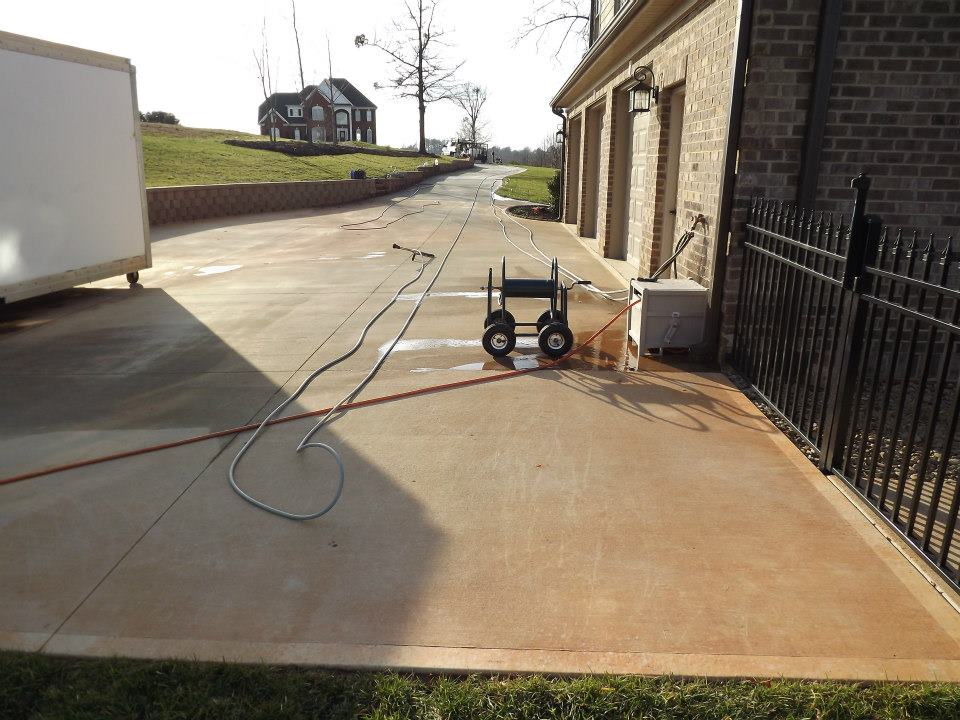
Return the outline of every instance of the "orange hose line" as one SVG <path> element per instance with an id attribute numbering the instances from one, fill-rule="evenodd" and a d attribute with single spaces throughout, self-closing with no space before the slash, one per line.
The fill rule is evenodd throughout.
<path id="1" fill-rule="evenodd" d="M 637 300 L 623 308 L 587 340 L 561 357 L 541 366 L 510 371 L 418 388 L 412 390 L 355 401 L 342 405 L 340 410 L 349 410 L 422 395 L 502 380 L 552 368 L 590 345 L 632 307 L 641 301 Z M 0 479 L 0 486 L 112 461 L 151 453 L 222 437 L 227 437 L 254 430 L 258 427 L 259 422 L 185 438 L 178 440 L 110 454 L 28 472 Z M 268 424 L 273 425 L 326 414 L 331 408 L 323 408 L 275 419 Z"/>

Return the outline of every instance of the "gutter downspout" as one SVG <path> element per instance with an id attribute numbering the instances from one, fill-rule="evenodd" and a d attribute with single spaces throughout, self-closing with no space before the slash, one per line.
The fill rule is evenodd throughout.
<path id="1" fill-rule="evenodd" d="M 598 12 L 597 4 L 599 0 L 591 0 L 590 3 L 588 25 L 588 49 L 593 46 L 597 38 L 597 26 L 595 22 Z"/>
<path id="2" fill-rule="evenodd" d="M 558 220 L 563 222 L 566 207 L 565 188 L 566 190 L 565 173 L 566 143 L 567 131 L 567 119 L 562 108 L 552 107 L 551 109 L 554 114 L 561 118 L 562 124 L 562 134 L 560 164 L 560 189 L 559 193 L 560 205 L 558 209 Z"/>
<path id="3" fill-rule="evenodd" d="M 734 44 L 735 48 L 731 82 L 732 86 L 728 116 L 727 134 L 722 163 L 723 170 L 717 216 L 717 231 L 710 296 L 710 304 L 707 315 L 707 344 L 714 351 L 719 353 L 720 325 L 728 254 L 733 241 L 731 230 L 738 164 L 738 151 L 742 122 L 742 118 L 754 7 L 754 0 L 739 0 L 737 29 Z"/>
<path id="4" fill-rule="evenodd" d="M 802 207 L 812 209 L 817 191 L 820 155 L 825 129 L 827 111 L 831 92 L 832 76 L 836 55 L 842 10 L 840 0 L 823 0 L 818 27 L 818 39 L 813 81 L 807 118 L 798 180 L 797 203 Z"/>

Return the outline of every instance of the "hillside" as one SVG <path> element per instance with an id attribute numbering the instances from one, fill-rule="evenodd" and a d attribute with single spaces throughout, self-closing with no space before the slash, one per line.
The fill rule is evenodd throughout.
<path id="1" fill-rule="evenodd" d="M 275 152 L 237 147 L 225 144 L 223 140 L 230 138 L 262 140 L 261 136 L 226 130 L 190 128 L 165 124 L 141 123 L 146 187 L 179 185 L 308 180 L 340 179 L 348 177 L 351 169 L 364 169 L 369 177 L 383 176 L 392 171 L 412 170 L 431 158 L 375 155 L 360 152 L 333 156 L 295 157 Z M 391 151 L 388 147 L 375 146 L 382 150 Z M 440 158 L 440 162 L 448 162 L 450 158 Z"/>

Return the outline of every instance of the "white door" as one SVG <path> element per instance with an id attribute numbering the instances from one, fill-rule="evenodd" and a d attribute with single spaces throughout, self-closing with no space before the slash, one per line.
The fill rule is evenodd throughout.
<path id="1" fill-rule="evenodd" d="M 626 194 L 625 203 L 626 207 L 625 230 L 627 237 L 626 260 L 643 275 L 647 274 L 646 268 L 640 269 L 642 233 L 642 203 L 645 178 L 646 144 L 650 113 L 628 113 L 631 161 L 625 190 Z"/>
<path id="2" fill-rule="evenodd" d="M 601 110 L 597 122 L 595 150 L 593 154 L 593 160 L 595 164 L 595 185 L 591 190 L 595 195 L 593 202 L 593 220 L 591 237 L 596 238 L 599 231 L 599 224 L 601 205 L 601 200 L 599 192 L 602 170 L 601 166 L 602 146 L 604 136 L 605 118 L 605 111 Z"/>
<path id="3" fill-rule="evenodd" d="M 673 252 L 676 240 L 678 205 L 678 182 L 683 122 L 685 91 L 682 87 L 670 93 L 670 111 L 666 175 L 664 189 L 663 230 L 660 262 L 665 261 Z"/>
<path id="4" fill-rule="evenodd" d="M 295 140 L 299 140 L 301 139 L 301 135 L 300 130 L 299 128 L 295 128 L 294 131 L 294 138 Z"/>

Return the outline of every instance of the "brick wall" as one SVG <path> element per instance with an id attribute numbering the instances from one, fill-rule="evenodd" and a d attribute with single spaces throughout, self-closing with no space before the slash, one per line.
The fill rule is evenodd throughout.
<path id="1" fill-rule="evenodd" d="M 839 35 L 817 177 L 815 209 L 850 214 L 853 195 L 849 180 L 863 170 L 873 178 L 866 211 L 880 215 L 886 223 L 944 236 L 957 233 L 960 222 L 960 24 L 960 0 L 843 0 Z M 751 194 L 793 202 L 796 197 L 813 77 L 820 8 L 820 0 L 758 0 L 751 41 L 749 73 L 745 96 L 731 248 L 724 290 L 722 340 L 726 347 L 731 340 L 741 266 L 740 239 L 745 208 Z"/>
<path id="2" fill-rule="evenodd" d="M 458 160 L 436 166 L 428 165 L 416 171 L 407 172 L 398 177 L 361 180 L 341 180 L 205 185 L 147 188 L 147 198 L 150 226 L 220 217 L 321 207 L 348 203 L 402 190 L 434 175 L 450 172 L 472 166 L 472 161 Z"/>
<path id="3" fill-rule="evenodd" d="M 721 309 L 720 351 L 722 355 L 731 342 L 743 255 L 739 245 L 749 198 L 754 195 L 788 201 L 796 198 L 803 148 L 803 142 L 814 70 L 821 0 L 757 0 L 753 21 L 748 74 L 745 90 L 731 235 Z"/>
<path id="4" fill-rule="evenodd" d="M 817 208 L 848 211 L 852 195 L 848 179 L 863 171 L 873 178 L 867 211 L 881 216 L 887 223 L 946 236 L 960 229 L 960 25 L 960 0 L 844 0 L 836 59 L 818 180 Z"/>
<path id="5" fill-rule="evenodd" d="M 772 199 L 793 200 L 796 196 L 811 85 L 813 77 L 821 0 L 757 0 L 753 24 L 748 75 L 744 96 L 737 186 L 738 208 L 743 209 L 750 195 L 761 194 Z"/>
<path id="6" fill-rule="evenodd" d="M 613 194 L 609 174 L 615 166 L 614 156 L 621 153 L 631 154 L 636 139 L 616 131 L 616 107 L 636 65 L 652 65 L 659 85 L 666 93 L 682 84 L 686 91 L 685 114 L 680 154 L 676 232 L 670 245 L 698 212 L 707 216 L 708 224 L 680 261 L 680 276 L 692 277 L 708 287 L 711 283 L 710 271 L 716 240 L 715 222 L 719 199 L 722 154 L 725 138 L 737 4 L 735 0 L 703 0 L 655 38 L 638 38 L 636 52 L 583 100 L 567 110 L 569 117 L 585 117 L 586 108 L 602 97 L 606 100 L 602 139 L 597 245 L 599 252 L 615 255 L 623 244 L 622 233 L 627 232 L 628 257 L 638 258 L 641 273 L 659 264 L 663 242 L 661 219 L 665 200 L 662 193 L 668 114 L 665 95 L 648 115 L 642 168 L 626 167 L 631 175 L 631 206 L 624 222 L 612 222 L 611 204 L 621 201 Z M 585 187 L 591 148 L 583 147 L 580 159 L 567 158 L 581 165 L 581 204 L 586 198 Z M 582 209 L 577 223 L 581 236 L 585 227 Z M 625 147 L 617 146 L 618 137 Z"/>

